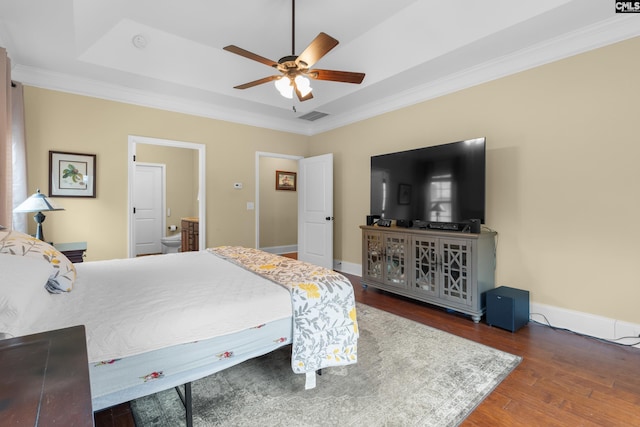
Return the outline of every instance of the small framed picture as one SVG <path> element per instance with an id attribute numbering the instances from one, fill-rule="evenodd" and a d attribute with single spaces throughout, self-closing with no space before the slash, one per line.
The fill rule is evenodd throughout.
<path id="1" fill-rule="evenodd" d="M 276 171 L 276 190 L 296 191 L 297 177 L 297 172 L 280 171 Z"/>
<path id="2" fill-rule="evenodd" d="M 412 189 L 411 185 L 407 184 L 399 184 L 398 191 L 398 204 L 401 205 L 407 205 L 411 204 L 411 199 Z"/>
<path id="3" fill-rule="evenodd" d="M 95 177 L 96 163 L 96 154 L 91 154 L 71 153 L 65 152 L 49 151 L 49 197 L 96 197 L 96 181 Z"/>

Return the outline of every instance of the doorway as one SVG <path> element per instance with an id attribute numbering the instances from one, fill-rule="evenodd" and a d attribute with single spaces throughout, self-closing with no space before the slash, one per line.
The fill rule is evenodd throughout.
<path id="1" fill-rule="evenodd" d="M 206 248 L 206 180 L 205 176 L 206 160 L 205 145 L 181 141 L 135 136 L 129 135 L 128 140 L 128 231 L 128 257 L 135 257 L 136 253 L 135 204 L 134 198 L 136 182 L 136 159 L 138 148 L 148 148 L 153 145 L 159 149 L 163 147 L 172 147 L 181 149 L 194 150 L 193 163 L 191 167 L 194 171 L 195 177 L 192 184 L 188 190 L 193 190 L 194 208 L 199 219 L 199 248 Z M 170 216 L 179 226 L 179 218 L 171 213 L 169 208 L 163 208 L 163 220 Z M 167 182 L 167 188 L 171 185 Z"/>
<path id="2" fill-rule="evenodd" d="M 269 206 L 273 200 L 261 200 L 261 193 L 265 199 L 275 194 L 275 165 L 279 165 L 295 164 L 295 172 L 297 172 L 297 163 L 303 156 L 288 155 L 276 153 L 260 152 L 256 152 L 256 162 L 255 166 L 256 172 L 255 219 L 255 227 L 256 231 L 255 242 L 255 247 L 269 252 L 278 253 L 297 252 L 297 237 L 288 243 L 282 244 L 276 241 L 274 242 L 261 225 L 267 216 L 272 217 L 277 215 L 276 206 Z M 296 221 L 289 221 L 287 227 L 287 232 L 297 236 L 297 198 L 298 191 L 282 191 L 276 194 L 282 197 L 287 204 L 293 206 L 292 208 L 295 212 Z M 289 212 L 284 213 L 286 216 Z"/>
<path id="3" fill-rule="evenodd" d="M 297 258 L 329 269 L 333 269 L 333 223 L 334 219 L 333 208 L 333 153 L 306 158 L 299 156 L 294 156 L 271 153 L 256 152 L 256 227 L 256 248 L 275 253 L 296 252 Z M 261 224 L 271 227 L 272 221 L 265 221 L 262 214 L 261 194 L 265 194 L 275 196 L 276 178 L 275 170 L 267 171 L 266 176 L 261 169 L 263 158 L 272 158 L 278 160 L 285 159 L 296 166 L 297 177 L 296 182 L 297 191 L 280 191 L 293 196 L 293 207 L 289 208 L 298 212 L 295 218 L 289 221 L 289 227 L 295 227 L 297 231 L 295 237 L 295 250 L 281 247 L 269 248 L 262 242 Z M 262 193 L 263 186 L 272 191 Z"/>

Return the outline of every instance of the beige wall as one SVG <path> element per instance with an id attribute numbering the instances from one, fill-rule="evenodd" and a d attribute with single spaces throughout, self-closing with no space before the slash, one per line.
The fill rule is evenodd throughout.
<path id="1" fill-rule="evenodd" d="M 180 233 L 181 217 L 198 217 L 198 203 L 197 199 L 198 183 L 198 151 L 193 149 L 162 146 L 147 144 L 136 144 L 136 163 L 152 163 L 165 165 L 166 183 L 166 209 L 171 211 L 171 216 L 166 217 L 167 228 L 162 236 Z M 168 230 L 169 225 L 176 225 L 178 229 L 174 233 Z"/>
<path id="2" fill-rule="evenodd" d="M 97 154 L 97 198 L 56 198 L 66 211 L 48 213 L 44 227 L 46 239 L 55 242 L 88 241 L 87 261 L 127 257 L 127 157 L 128 135 L 134 135 L 206 144 L 207 212 L 207 246 L 226 244 L 253 247 L 255 242 L 255 211 L 247 210 L 246 203 L 255 199 L 255 152 L 262 151 L 305 156 L 308 137 L 198 117 L 25 86 L 25 105 L 29 188 L 34 192 L 37 186 L 45 191 L 48 187 L 48 150 Z M 244 188 L 238 191 L 233 188 L 233 182 L 243 182 Z"/>
<path id="3" fill-rule="evenodd" d="M 480 136 L 487 136 L 487 225 L 498 231 L 497 276 L 498 284 L 531 290 L 532 301 L 632 322 L 640 322 L 640 279 L 636 267 L 640 258 L 640 227 L 635 226 L 635 215 L 640 211 L 639 182 L 640 134 L 635 120 L 640 92 L 640 38 L 631 40 L 544 66 L 312 137 L 310 155 L 333 152 L 335 157 L 335 258 L 359 264 L 361 251 L 360 225 L 369 211 L 369 164 L 371 155 L 443 143 Z"/>
<path id="4" fill-rule="evenodd" d="M 67 211 L 50 213 L 45 224 L 46 237 L 55 241 L 88 240 L 90 260 L 126 256 L 126 147 L 129 134 L 203 143 L 207 145 L 207 245 L 232 244 L 254 246 L 254 211 L 246 211 L 246 201 L 253 201 L 255 152 L 262 151 L 296 155 L 334 154 L 335 259 L 360 264 L 361 242 L 359 226 L 369 211 L 369 156 L 479 136 L 487 136 L 487 225 L 499 232 L 497 259 L 498 284 L 531 290 L 532 301 L 637 323 L 640 319 L 636 304 L 640 297 L 640 281 L 634 268 L 639 258 L 640 229 L 635 226 L 635 213 L 640 211 L 638 192 L 640 147 L 635 119 L 640 90 L 640 37 L 485 84 L 309 138 L 279 132 L 33 88 L 25 88 L 30 189 L 47 188 L 48 149 L 97 154 L 98 199 L 59 199 Z M 244 182 L 244 190 L 233 190 L 233 182 Z"/>
<path id="5" fill-rule="evenodd" d="M 260 157 L 260 192 L 259 196 L 260 204 L 260 235 L 259 242 L 261 248 L 267 248 L 281 246 L 297 245 L 297 229 L 298 213 L 297 199 L 298 191 L 275 190 L 275 175 L 277 171 L 297 172 L 299 163 L 295 160 L 270 157 Z"/>

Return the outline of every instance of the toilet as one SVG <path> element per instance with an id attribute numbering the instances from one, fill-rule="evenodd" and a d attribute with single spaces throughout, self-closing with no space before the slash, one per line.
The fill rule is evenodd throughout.
<path id="1" fill-rule="evenodd" d="M 181 246 L 181 233 L 177 233 L 173 235 L 161 238 L 162 248 L 162 254 L 175 253 L 179 253 Z"/>

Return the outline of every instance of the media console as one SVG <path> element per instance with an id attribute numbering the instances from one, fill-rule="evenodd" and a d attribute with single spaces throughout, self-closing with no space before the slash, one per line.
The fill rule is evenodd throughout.
<path id="1" fill-rule="evenodd" d="M 485 311 L 484 293 L 495 287 L 495 232 L 484 231 L 480 233 L 456 232 L 428 229 L 368 226 L 362 225 L 362 283 L 364 287 L 370 286 L 470 315 L 474 322 L 479 322 Z"/>

